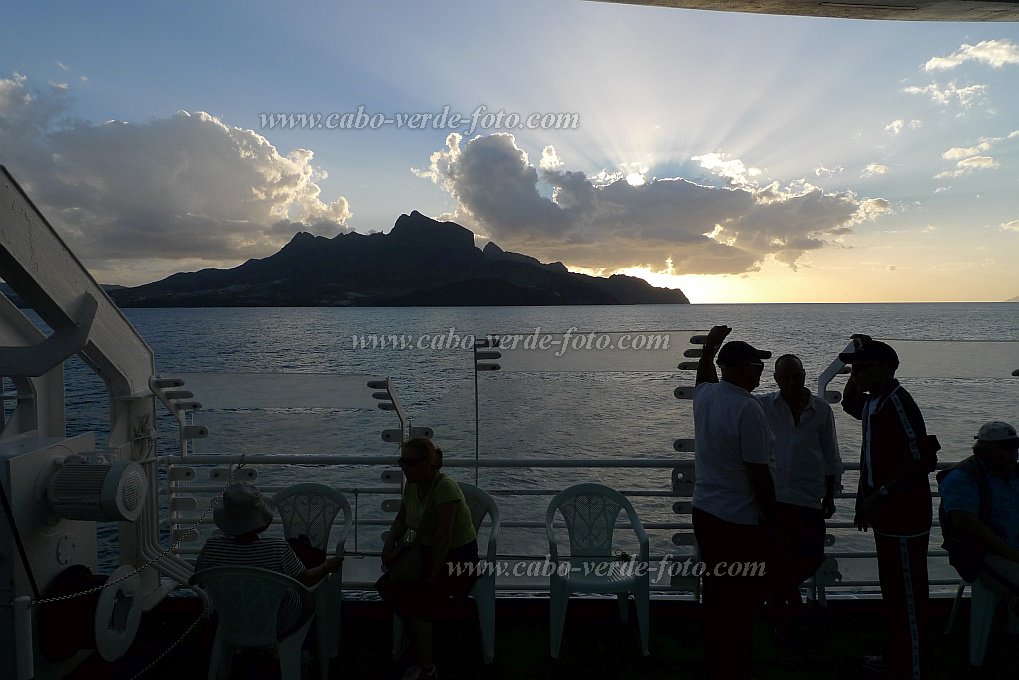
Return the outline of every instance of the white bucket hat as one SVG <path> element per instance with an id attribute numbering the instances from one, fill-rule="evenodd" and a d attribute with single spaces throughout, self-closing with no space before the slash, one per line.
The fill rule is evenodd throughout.
<path id="1" fill-rule="evenodd" d="M 265 528 L 273 521 L 273 505 L 271 499 L 265 496 L 253 485 L 243 482 L 236 482 L 227 487 L 223 494 L 221 505 L 214 509 L 214 522 L 225 535 L 236 536 Z"/>

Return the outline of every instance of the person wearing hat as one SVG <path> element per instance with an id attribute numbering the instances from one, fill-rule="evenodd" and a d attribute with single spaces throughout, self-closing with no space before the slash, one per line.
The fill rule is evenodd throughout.
<path id="1" fill-rule="evenodd" d="M 225 489 L 221 503 L 213 512 L 214 520 L 222 535 L 213 535 L 206 541 L 196 561 L 195 570 L 223 566 L 248 566 L 269 569 L 294 578 L 306 586 L 312 586 L 342 567 L 343 556 L 335 556 L 308 570 L 283 538 L 267 538 L 259 535 L 273 523 L 273 502 L 252 485 L 244 482 L 234 482 Z M 294 628 L 302 618 L 302 601 L 296 593 L 288 592 L 281 605 L 277 620 L 277 630 L 281 635 Z"/>
<path id="2" fill-rule="evenodd" d="M 936 468 L 938 444 L 935 437 L 927 435 L 924 419 L 914 399 L 894 377 L 900 363 L 897 354 L 891 346 L 864 335 L 853 335 L 853 351 L 840 354 L 839 359 L 853 368 L 843 395 L 842 408 L 854 418 L 862 421 L 863 431 L 860 474 L 854 523 L 860 531 L 874 530 L 880 584 L 889 634 L 886 654 L 875 657 L 865 657 L 864 665 L 871 670 L 887 671 L 891 678 L 920 678 L 926 675 L 926 633 L 929 594 L 927 558 L 932 518 L 932 499 L 928 475 Z"/>
<path id="3" fill-rule="evenodd" d="M 942 498 L 939 513 L 950 561 L 966 581 L 974 582 L 978 577 L 1014 609 L 1019 592 L 1019 446 L 1019 435 L 1013 425 L 1000 421 L 990 421 L 980 428 L 973 446 L 973 455 L 950 468 L 937 473 Z"/>
<path id="4" fill-rule="evenodd" d="M 766 592 L 765 569 L 729 575 L 725 568 L 735 563 L 764 565 L 767 552 L 767 524 L 774 522 L 775 493 L 769 467 L 774 439 L 761 405 L 750 393 L 759 385 L 765 360 L 772 355 L 745 342 L 733 341 L 722 344 L 732 329 L 723 325 L 712 328 L 701 351 L 693 400 L 695 427 L 695 482 L 693 496 L 692 522 L 702 561 L 705 565 L 703 598 L 705 617 L 704 628 L 708 675 L 722 679 L 749 678 L 752 657 L 754 615 Z M 716 356 L 723 378 L 719 381 L 712 361 Z M 723 567 L 716 576 L 715 568 Z"/>

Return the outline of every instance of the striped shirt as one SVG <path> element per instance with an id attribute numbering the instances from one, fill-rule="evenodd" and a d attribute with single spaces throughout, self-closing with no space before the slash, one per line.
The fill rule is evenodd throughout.
<path id="1" fill-rule="evenodd" d="M 196 561 L 195 567 L 196 571 L 209 567 L 232 566 L 243 566 L 265 568 L 295 578 L 305 571 L 305 567 L 288 543 L 281 539 L 259 537 L 249 542 L 238 542 L 235 536 L 211 536 L 206 542 Z M 289 630 L 299 621 L 302 611 L 301 597 L 293 591 L 286 593 L 280 607 L 277 619 L 277 632 L 283 632 Z"/>

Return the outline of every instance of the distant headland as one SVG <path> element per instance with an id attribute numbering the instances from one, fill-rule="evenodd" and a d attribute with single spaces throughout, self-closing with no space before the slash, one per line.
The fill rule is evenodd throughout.
<path id="1" fill-rule="evenodd" d="M 110 290 L 109 294 L 121 307 L 253 307 L 278 306 L 514 306 L 648 304 L 690 304 L 681 290 L 654 287 L 641 278 L 619 275 L 604 278 L 569 272 L 561 262 L 544 264 L 532 257 L 503 250 L 490 241 L 482 251 L 474 245 L 474 233 L 458 224 L 433 220 L 416 212 L 400 216 L 390 233 L 362 234 L 351 232 L 328 238 L 299 233 L 277 253 L 262 259 L 252 259 L 233 269 L 206 269 L 196 272 L 175 274 L 165 279 L 140 286 Z"/>

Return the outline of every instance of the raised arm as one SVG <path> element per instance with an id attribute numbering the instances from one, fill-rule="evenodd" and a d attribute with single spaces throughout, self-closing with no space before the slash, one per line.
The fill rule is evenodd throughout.
<path id="1" fill-rule="evenodd" d="M 713 327 L 709 333 L 707 341 L 703 346 L 697 369 L 696 380 L 697 385 L 707 382 L 718 382 L 718 377 L 714 362 L 714 358 L 725 339 L 732 329 L 724 324 Z"/>

